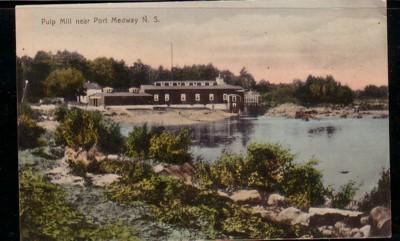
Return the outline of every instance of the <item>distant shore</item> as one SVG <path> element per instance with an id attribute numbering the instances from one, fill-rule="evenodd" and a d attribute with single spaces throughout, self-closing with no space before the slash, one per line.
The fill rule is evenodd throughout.
<path id="1" fill-rule="evenodd" d="M 339 108 L 330 106 L 314 107 L 309 107 L 309 108 L 302 106 L 290 103 L 286 103 L 270 109 L 267 111 L 265 115 L 271 117 L 282 117 L 292 119 L 302 119 L 306 120 L 313 119 L 321 119 L 344 118 L 350 118 L 359 119 L 364 117 L 377 119 L 382 118 L 388 118 L 389 114 L 389 110 L 358 110 L 353 107 L 341 107 Z"/>

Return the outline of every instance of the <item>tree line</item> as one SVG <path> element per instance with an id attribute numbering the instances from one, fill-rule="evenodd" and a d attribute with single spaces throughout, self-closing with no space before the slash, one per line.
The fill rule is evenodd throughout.
<path id="1" fill-rule="evenodd" d="M 254 77 L 243 67 L 238 76 L 228 70 L 220 70 L 211 63 L 179 67 L 173 67 L 172 71 L 161 66 L 156 68 L 144 63 L 139 59 L 130 65 L 122 60 L 117 60 L 113 58 L 99 57 L 92 60 L 87 59 L 81 53 L 64 50 L 55 53 L 43 51 L 38 51 L 33 58 L 28 56 L 17 57 L 17 80 L 19 93 L 22 93 L 25 84 L 25 80 L 29 80 L 29 85 L 27 97 L 30 101 L 35 101 L 45 97 L 63 97 L 70 100 L 74 100 L 76 96 L 83 92 L 83 85 L 85 81 L 95 82 L 102 86 L 108 86 L 119 89 L 126 89 L 130 87 L 138 87 L 145 84 L 151 84 L 156 81 L 169 80 L 173 77 L 173 80 L 207 80 L 214 79 L 220 74 L 228 84 L 240 85 L 248 89 L 253 88 L 256 84 Z"/>
<path id="2" fill-rule="evenodd" d="M 229 84 L 242 86 L 245 90 L 254 89 L 261 93 L 263 102 L 269 104 L 273 103 L 296 102 L 309 105 L 322 103 L 349 104 L 353 102 L 354 98 L 386 98 L 388 94 L 387 86 L 368 85 L 362 90 L 355 91 L 335 80 L 333 76 L 329 75 L 325 77 L 309 75 L 306 80 L 295 80 L 291 83 L 285 84 L 274 84 L 264 79 L 257 81 L 253 76 L 244 66 L 237 75 L 229 70 L 218 68 L 211 63 L 207 64 L 187 65 L 180 67 L 173 67 L 172 71 L 162 66 L 156 68 L 144 63 L 139 59 L 130 65 L 124 61 L 105 57 L 99 57 L 92 60 L 85 58 L 81 53 L 64 50 L 55 52 L 38 51 L 34 57 L 25 56 L 17 57 L 17 82 L 18 92 L 22 93 L 26 80 L 30 81 L 27 90 L 26 97 L 30 102 L 35 102 L 44 97 L 63 97 L 68 100 L 73 100 L 85 91 L 83 87 L 85 81 L 95 82 L 103 86 L 108 86 L 118 89 L 126 89 L 130 87 L 138 87 L 145 84 L 152 84 L 156 81 L 169 80 L 208 80 L 215 79 L 219 74 Z"/>

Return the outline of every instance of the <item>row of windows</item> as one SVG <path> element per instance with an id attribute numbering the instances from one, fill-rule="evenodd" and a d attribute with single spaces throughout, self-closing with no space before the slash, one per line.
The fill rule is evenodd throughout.
<path id="1" fill-rule="evenodd" d="M 167 92 L 167 94 L 164 94 L 164 99 L 166 102 L 170 100 L 170 96 Z M 182 93 L 180 96 L 181 97 L 181 101 L 186 101 L 186 94 Z M 197 93 L 195 95 L 195 101 L 200 101 L 200 95 L 201 94 Z M 154 94 L 154 101 L 159 101 L 159 94 Z M 209 94 L 209 101 L 214 101 L 214 94 Z M 224 101 L 228 100 L 228 96 L 227 94 L 223 94 L 223 99 Z M 236 96 L 233 96 L 232 99 L 233 102 L 236 102 Z"/>
<path id="2" fill-rule="evenodd" d="M 213 86 L 218 84 L 215 82 L 190 82 L 184 81 L 186 82 L 179 82 L 176 81 L 172 82 L 156 82 L 155 85 L 158 86 Z"/>

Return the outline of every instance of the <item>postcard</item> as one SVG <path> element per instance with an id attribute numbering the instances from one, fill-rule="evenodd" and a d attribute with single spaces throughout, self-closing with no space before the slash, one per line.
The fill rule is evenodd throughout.
<path id="1" fill-rule="evenodd" d="M 21 240 L 237 240 L 391 237 L 387 38 L 386 2 L 379 0 L 353 1 L 277 0 L 255 1 L 169 2 L 147 3 L 23 5 L 16 7 L 16 26 L 18 107 L 20 230 Z"/>

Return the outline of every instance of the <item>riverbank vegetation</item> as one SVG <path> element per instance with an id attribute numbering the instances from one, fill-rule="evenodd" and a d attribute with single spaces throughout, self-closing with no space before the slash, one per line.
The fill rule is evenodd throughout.
<path id="1" fill-rule="evenodd" d="M 60 108 L 55 111 L 55 117 L 60 123 L 55 133 L 56 144 L 78 151 L 82 149 L 87 153 L 88 165 L 83 165 L 75 160 L 66 160 L 74 174 L 85 177 L 89 174 L 119 174 L 119 179 L 103 189 L 108 200 L 123 206 L 135 208 L 138 203 L 143 203 L 150 207 L 146 217 L 156 222 L 166 223 L 174 227 L 185 228 L 196 233 L 201 233 L 209 239 L 222 238 L 269 238 L 324 237 L 317 228 L 296 224 L 275 222 L 265 216 L 255 213 L 253 207 L 235 201 L 230 197 L 233 193 L 243 190 L 254 190 L 262 196 L 273 193 L 278 193 L 286 197 L 290 206 L 305 210 L 311 207 L 323 206 L 326 198 L 332 200 L 332 207 L 345 208 L 353 201 L 357 186 L 353 181 L 336 190 L 323 184 L 323 173 L 317 169 L 318 161 L 313 159 L 302 163 L 295 162 L 292 152 L 277 144 L 259 143 L 251 143 L 244 154 L 224 152 L 214 163 L 195 161 L 190 151 L 190 132 L 186 129 L 171 133 L 163 128 L 150 128 L 146 125 L 133 128 L 126 138 L 122 137 L 119 126 L 107 120 L 98 112 L 85 111 L 77 108 L 68 109 Z M 134 241 L 136 236 L 135 231 L 122 224 L 94 224 L 72 206 L 65 201 L 65 193 L 61 187 L 51 183 L 44 177 L 23 168 L 20 172 L 21 217 L 23 237 L 38 237 L 38 239 L 61 240 L 56 237 L 72 237 L 64 240 L 126 240 L 128 236 Z M 364 197 L 363 208 L 367 210 L 371 208 L 367 203 L 382 205 L 388 199 L 380 199 L 379 203 L 372 200 L 378 200 L 380 195 L 388 195 L 388 173 L 384 171 L 377 187 Z M 155 165 L 171 165 L 176 169 L 188 164 L 194 171 L 192 182 L 187 183 L 173 176 L 155 170 Z M 101 153 L 117 154 L 122 158 L 116 158 Z"/>

